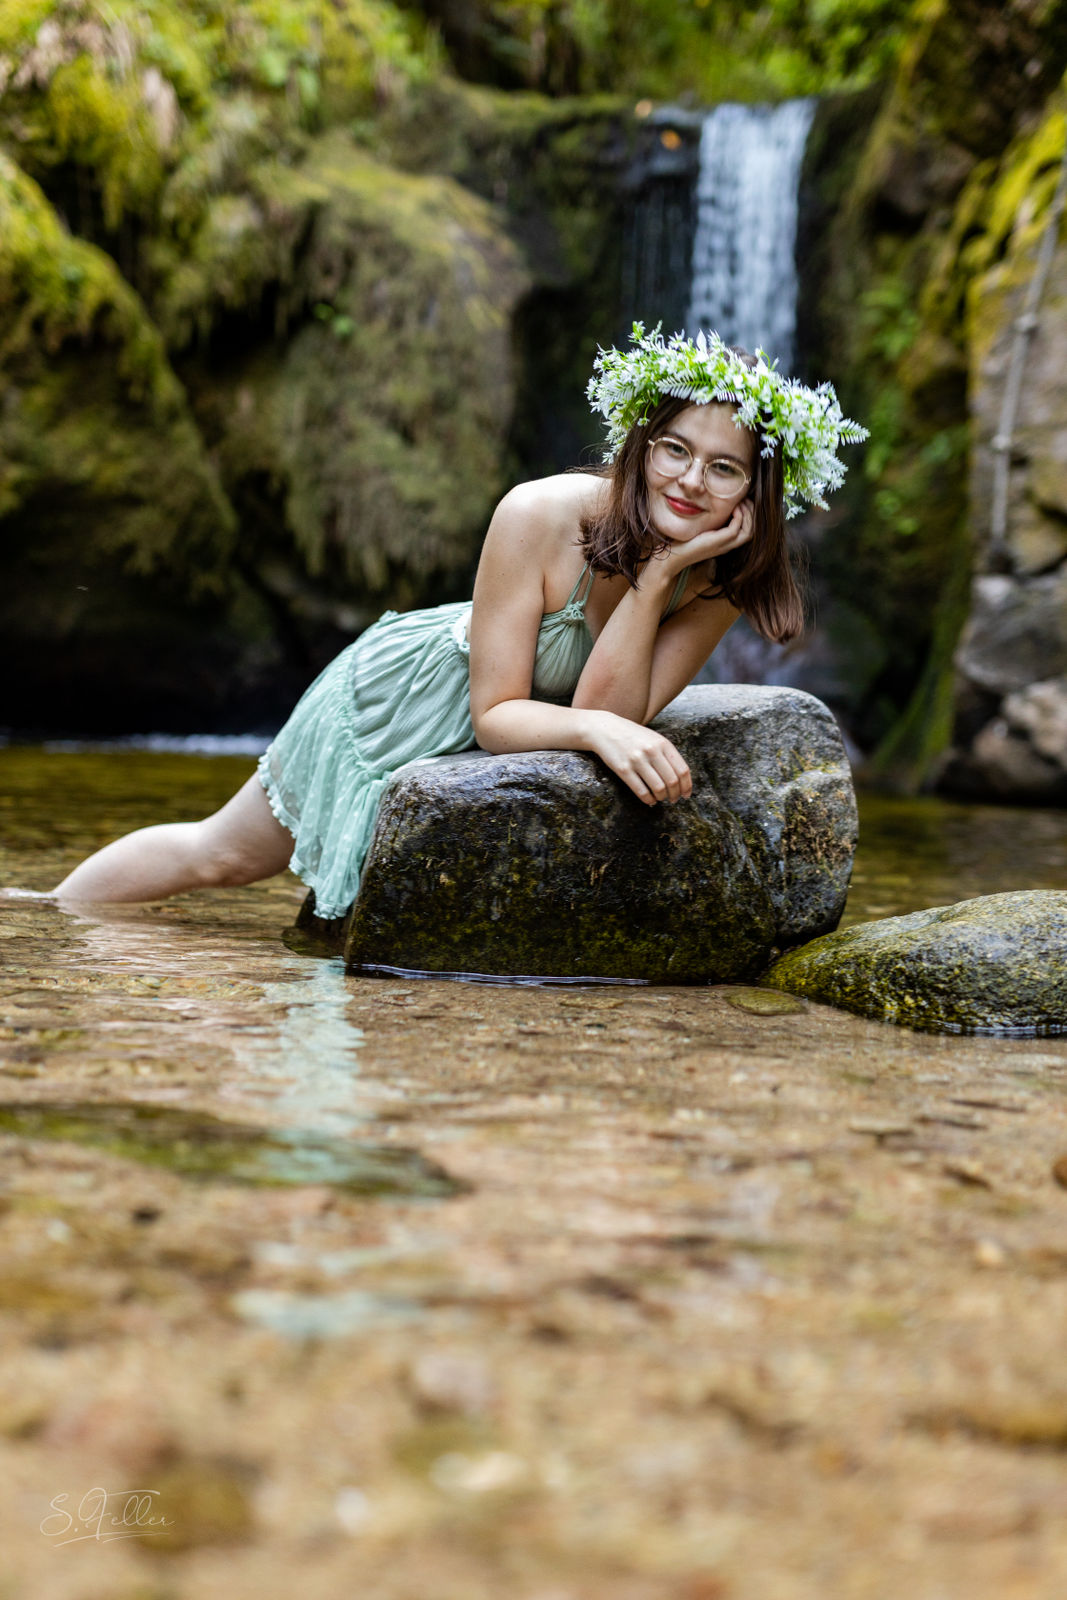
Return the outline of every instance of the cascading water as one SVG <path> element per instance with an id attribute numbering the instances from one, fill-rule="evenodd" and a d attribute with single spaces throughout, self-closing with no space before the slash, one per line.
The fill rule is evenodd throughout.
<path id="1" fill-rule="evenodd" d="M 793 371 L 797 315 L 796 247 L 800 172 L 816 102 L 808 97 L 771 107 L 723 104 L 705 117 L 701 130 L 686 333 L 714 329 L 727 343 L 764 351 L 786 372 Z M 697 679 L 706 682 L 744 682 L 799 686 L 837 702 L 848 701 L 848 686 L 841 682 L 835 650 L 824 629 L 784 646 L 763 640 L 743 619 L 733 627 Z"/>
<path id="2" fill-rule="evenodd" d="M 727 343 L 762 349 L 788 373 L 794 368 L 797 292 L 796 252 L 800 171 L 817 102 L 807 97 L 771 107 L 722 104 L 700 118 L 698 142 L 693 112 L 663 106 L 650 116 L 649 140 L 631 175 L 623 247 L 623 334 L 636 316 L 650 327 L 661 321 L 665 333 L 714 329 Z M 742 619 L 731 629 L 697 679 L 701 682 L 745 682 L 800 686 L 834 702 L 848 701 L 848 685 L 841 681 L 836 652 L 824 629 L 786 645 L 767 643 Z M 862 627 L 862 618 L 844 618 L 845 626 Z"/>
<path id="3" fill-rule="evenodd" d="M 728 343 L 763 349 L 787 372 L 793 363 L 797 288 L 795 253 L 800 168 L 815 106 L 814 99 L 798 99 L 772 107 L 722 104 L 705 117 L 701 132 L 687 334 L 714 329 Z"/>

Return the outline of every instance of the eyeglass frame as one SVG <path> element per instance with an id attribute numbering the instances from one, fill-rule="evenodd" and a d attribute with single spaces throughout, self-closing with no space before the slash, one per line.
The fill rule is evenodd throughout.
<path id="1" fill-rule="evenodd" d="M 746 473 L 744 488 L 740 491 L 733 491 L 729 494 L 721 494 L 711 489 L 708 484 L 706 475 L 708 467 L 716 460 L 731 460 L 731 465 L 740 465 L 729 457 L 721 454 L 705 458 L 696 454 L 684 440 L 668 433 L 659 435 L 647 441 L 646 449 L 650 454 L 657 444 L 666 441 L 678 445 L 686 451 L 689 457 L 689 463 L 676 474 L 664 474 L 657 467 L 652 469 L 668 481 L 683 478 L 694 462 L 700 462 L 702 469 L 702 479 L 706 492 L 713 498 L 723 500 L 733 499 L 736 493 L 745 494 L 751 486 L 753 473 Z"/>

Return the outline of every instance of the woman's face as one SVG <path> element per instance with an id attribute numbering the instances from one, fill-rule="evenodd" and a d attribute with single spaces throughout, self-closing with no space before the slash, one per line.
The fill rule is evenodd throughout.
<path id="1" fill-rule="evenodd" d="M 657 437 L 669 436 L 687 446 L 692 460 L 685 464 L 684 452 L 676 452 L 686 469 L 678 476 L 668 476 L 654 467 L 651 450 L 646 450 L 644 466 L 650 521 L 656 533 L 674 542 L 684 543 L 701 534 L 724 526 L 751 488 L 751 477 L 755 470 L 755 439 L 749 428 L 738 428 L 733 421 L 735 408 L 728 403 L 712 403 L 688 406 L 657 432 Z M 750 482 L 726 499 L 711 495 L 704 478 L 704 466 L 719 460 L 736 462 L 750 478 Z"/>

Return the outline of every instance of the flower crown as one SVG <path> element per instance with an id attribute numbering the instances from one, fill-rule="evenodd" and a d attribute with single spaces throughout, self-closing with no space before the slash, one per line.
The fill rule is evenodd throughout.
<path id="1" fill-rule="evenodd" d="M 694 342 L 677 333 L 665 342 L 658 326 L 646 336 L 643 323 L 634 322 L 630 350 L 600 349 L 587 390 L 588 398 L 609 424 L 605 461 L 613 461 L 631 428 L 645 421 L 659 399 L 669 395 L 698 405 L 721 400 L 736 404 L 735 424 L 757 430 L 763 442 L 761 454 L 767 458 L 782 444 L 786 517 L 793 517 L 803 509 L 802 500 L 826 510 L 825 493 L 842 485 L 846 469 L 835 453 L 840 444 L 866 440 L 869 430 L 843 416 L 832 384 L 824 383 L 814 389 L 781 375 L 760 348 L 752 368 L 730 351 L 717 334 L 700 332 Z"/>

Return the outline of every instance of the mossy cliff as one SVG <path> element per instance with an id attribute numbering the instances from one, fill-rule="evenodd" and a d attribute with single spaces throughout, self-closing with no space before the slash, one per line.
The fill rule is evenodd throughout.
<path id="1" fill-rule="evenodd" d="M 149 659 L 167 646 L 174 608 L 202 617 L 218 611 L 234 546 L 235 520 L 157 329 L 139 298 L 103 251 L 68 234 L 36 183 L 0 152 L 0 574 L 0 654 L 6 681 L 20 698 L 5 714 L 32 723 L 39 714 L 54 724 L 65 720 L 64 698 L 83 674 L 104 680 L 120 668 L 112 647 L 115 639 Z M 28 638 L 34 655 L 28 661 L 20 644 Z"/>
<path id="2" fill-rule="evenodd" d="M 819 569 L 832 594 L 857 604 L 887 646 L 884 662 L 856 710 L 855 732 L 872 756 L 870 775 L 895 786 L 912 789 L 948 777 L 947 753 L 959 734 L 960 693 L 952 661 L 972 603 L 972 568 L 981 563 L 988 483 L 974 474 L 972 416 L 990 320 L 988 276 L 1008 253 L 1021 265 L 1052 187 L 1061 75 L 1067 65 L 1067 8 L 1060 4 L 991 5 L 985 0 L 925 0 L 915 8 L 910 36 L 866 139 L 840 137 L 871 102 L 826 103 L 820 110 L 808 156 L 809 222 L 805 245 L 810 298 L 802 331 L 813 362 L 836 373 L 848 413 L 863 417 L 873 430 L 864 463 L 820 537 Z"/>
<path id="3" fill-rule="evenodd" d="M 1067 799 L 1067 400 L 1062 379 L 1067 357 L 1067 259 L 1062 222 L 1051 221 L 1052 254 L 1033 328 L 1023 321 L 1063 164 L 1067 116 L 1067 84 L 1058 86 L 1038 123 L 1015 140 L 984 192 L 981 227 L 967 243 L 969 274 L 965 304 L 972 431 L 970 490 L 976 557 L 966 619 L 955 656 L 953 740 L 945 761 L 941 782 L 957 790 L 1042 800 Z M 1018 408 L 1009 424 L 1006 515 L 1003 527 L 994 527 L 995 476 L 1009 366 L 1021 331 L 1027 338 Z"/>
<path id="4" fill-rule="evenodd" d="M 0 710 L 0 723 L 94 727 L 273 718 L 339 644 L 384 607 L 443 599 L 466 589 L 492 503 L 517 467 L 511 442 L 517 385 L 559 345 L 570 314 L 612 297 L 616 196 L 599 175 L 625 158 L 626 137 L 617 101 L 563 103 L 458 84 L 420 21 L 374 0 L 279 0 L 215 6 L 4 0 L 0 5 L 0 424 L 4 461 L 0 500 L 9 601 L 0 656 L 4 681 L 21 685 Z M 586 370 L 604 313 L 589 316 L 589 348 L 568 349 L 567 371 Z"/>

